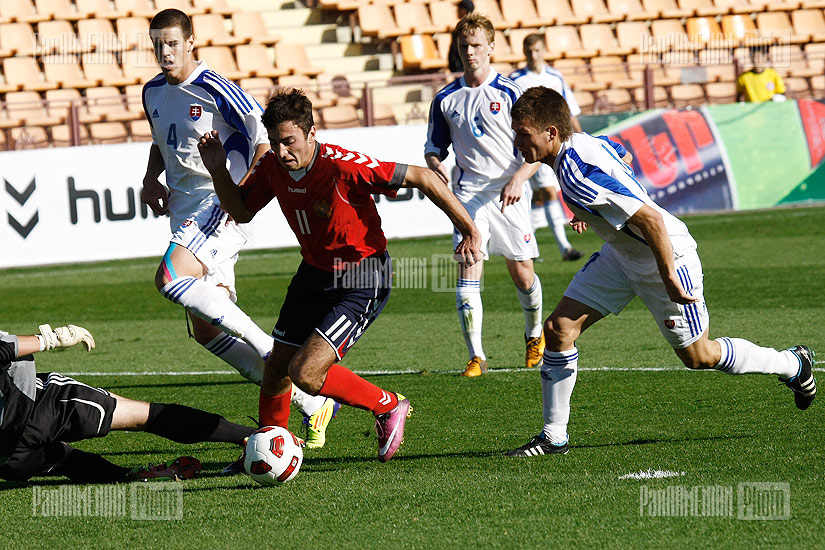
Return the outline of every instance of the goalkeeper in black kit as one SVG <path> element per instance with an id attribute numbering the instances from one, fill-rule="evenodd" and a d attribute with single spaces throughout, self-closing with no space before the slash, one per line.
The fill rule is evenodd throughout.
<path id="1" fill-rule="evenodd" d="M 100 388 L 92 387 L 57 373 L 36 373 L 33 353 L 82 344 L 88 352 L 95 347 L 94 339 L 86 329 L 71 324 L 53 329 L 48 325 L 40 325 L 40 334 L 15 336 L 0 330 L 0 477 L 10 481 L 24 481 L 38 475 L 61 475 L 80 483 L 106 483 L 155 479 L 164 480 L 189 479 L 201 470 L 200 462 L 192 457 L 180 457 L 168 463 L 132 468 L 115 465 L 101 456 L 76 449 L 67 443 L 106 435 L 112 430 L 128 430 L 149 432 L 179 443 L 220 442 L 240 444 L 257 429 L 229 422 L 219 415 L 180 405 L 142 402 L 122 397 Z"/>

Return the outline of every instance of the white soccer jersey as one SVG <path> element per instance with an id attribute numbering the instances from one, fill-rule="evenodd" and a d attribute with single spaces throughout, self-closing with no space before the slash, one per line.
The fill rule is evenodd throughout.
<path id="1" fill-rule="evenodd" d="M 261 121 L 262 110 L 255 100 L 233 83 L 211 70 L 201 61 L 185 81 L 176 85 L 169 84 L 161 73 L 143 87 L 143 105 L 150 124 L 154 143 L 158 146 L 163 159 L 166 172 L 166 183 L 169 188 L 169 205 L 172 231 L 176 229 L 189 217 L 219 202 L 209 173 L 202 162 L 197 146 L 200 137 L 214 129 L 218 131 L 227 153 L 228 167 L 234 181 L 238 183 L 248 169 L 258 144 L 269 143 L 266 130 Z"/>
<path id="2" fill-rule="evenodd" d="M 479 191 L 484 190 L 491 191 L 501 189 L 524 161 L 514 145 L 514 133 L 511 127 L 511 107 L 521 94 L 521 89 L 509 79 L 492 70 L 486 80 L 478 87 L 468 87 L 463 76 L 445 87 L 436 94 L 430 109 L 428 135 L 424 153 L 436 153 L 442 161 L 448 154 L 448 146 L 452 145 L 460 175 L 454 185 L 457 190 Z"/>
<path id="3" fill-rule="evenodd" d="M 561 72 L 546 65 L 541 73 L 536 73 L 525 67 L 514 72 L 510 77 L 523 91 L 536 86 L 543 86 L 555 90 L 564 97 L 569 107 L 572 116 L 577 116 L 582 112 L 578 104 L 572 91 L 567 84 L 563 77 Z"/>
<path id="4" fill-rule="evenodd" d="M 613 247 L 630 266 L 637 263 L 647 265 L 654 260 L 653 254 L 638 229 L 626 225 L 629 218 L 633 216 L 644 203 L 662 214 L 676 256 L 697 247 L 684 223 L 660 207 L 650 198 L 642 185 L 638 183 L 632 170 L 621 158 L 617 150 L 622 146 L 605 138 L 597 138 L 585 133 L 577 133 L 561 145 L 553 167 L 559 181 L 563 197 L 573 213 L 588 224 L 592 230 Z"/>

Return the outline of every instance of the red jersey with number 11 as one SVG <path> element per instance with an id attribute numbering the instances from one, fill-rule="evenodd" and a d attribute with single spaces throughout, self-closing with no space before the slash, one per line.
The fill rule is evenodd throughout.
<path id="1" fill-rule="evenodd" d="M 365 258 L 385 251 L 387 243 L 372 195 L 377 193 L 395 197 L 406 173 L 407 165 L 379 161 L 357 152 L 352 152 L 335 145 L 318 143 L 314 158 L 306 170 L 291 172 L 282 166 L 272 149 L 262 157 L 242 186 L 245 208 L 255 214 L 277 196 L 282 211 L 299 242 L 303 259 L 309 264 L 320 269 L 332 272 L 343 262 L 355 264 Z"/>

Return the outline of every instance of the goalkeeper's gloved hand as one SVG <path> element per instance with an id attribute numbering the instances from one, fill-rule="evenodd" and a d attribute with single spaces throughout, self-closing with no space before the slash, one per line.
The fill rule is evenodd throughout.
<path id="1" fill-rule="evenodd" d="M 95 348 L 95 342 L 93 337 L 87 329 L 73 325 L 69 325 L 58 327 L 53 330 L 47 323 L 39 327 L 44 343 L 44 350 L 50 350 L 56 348 L 64 348 L 73 346 L 82 343 L 88 352 Z"/>

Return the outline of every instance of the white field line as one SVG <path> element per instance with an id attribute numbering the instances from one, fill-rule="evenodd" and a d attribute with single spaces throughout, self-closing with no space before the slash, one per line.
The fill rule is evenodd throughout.
<path id="1" fill-rule="evenodd" d="M 67 376 L 140 376 L 151 375 L 174 376 L 197 376 L 228 375 L 239 374 L 233 370 L 214 370 L 210 371 L 136 371 L 114 372 L 60 372 Z M 612 371 L 623 372 L 648 372 L 677 371 L 690 372 L 688 368 L 675 366 L 651 367 L 613 367 L 604 366 L 600 367 L 583 367 L 577 370 L 582 371 L 608 372 Z M 353 371 L 360 376 L 391 375 L 419 375 L 424 373 L 435 374 L 459 374 L 464 371 L 459 369 L 451 370 L 421 370 L 408 369 L 404 370 L 389 370 Z M 529 373 L 538 372 L 540 369 L 510 368 L 491 369 L 487 372 L 491 374 L 502 373 Z M 823 368 L 815 368 L 814 371 L 825 371 Z M 817 363 L 825 363 L 824 360 Z"/>

